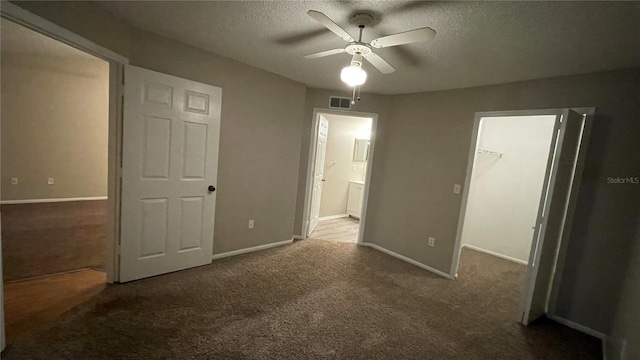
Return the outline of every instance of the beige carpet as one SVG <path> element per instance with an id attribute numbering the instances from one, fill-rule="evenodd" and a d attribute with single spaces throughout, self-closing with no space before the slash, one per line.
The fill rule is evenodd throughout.
<path id="1" fill-rule="evenodd" d="M 72 310 L 46 329 L 18 340 L 6 350 L 6 359 L 354 359 L 599 359 L 600 345 L 598 340 L 548 321 L 526 328 L 515 322 L 523 271 L 522 266 L 469 250 L 464 251 L 460 268 L 461 281 L 447 280 L 372 249 L 346 243 L 315 240 L 303 240 L 288 246 L 216 261 L 211 265 L 121 285 L 110 286 L 94 299 Z"/>

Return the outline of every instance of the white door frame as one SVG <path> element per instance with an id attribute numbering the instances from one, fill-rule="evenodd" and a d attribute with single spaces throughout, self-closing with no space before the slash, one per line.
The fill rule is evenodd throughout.
<path id="1" fill-rule="evenodd" d="M 1 19 L 7 19 L 49 37 L 109 62 L 109 114 L 108 137 L 108 201 L 106 247 L 106 265 L 107 283 L 117 282 L 119 279 L 118 268 L 119 221 L 121 162 L 123 86 L 124 65 L 130 63 L 127 58 L 93 42 L 7 1 L 1 1 L 0 6 Z"/>
<path id="2" fill-rule="evenodd" d="M 561 241 L 556 264 L 556 268 L 549 303 L 549 314 L 553 315 L 557 298 L 557 292 L 561 280 L 568 241 L 570 234 L 582 177 L 590 133 L 595 113 L 595 108 L 572 108 L 570 109 L 585 115 L 585 122 L 580 146 L 568 203 L 567 216 L 564 223 Z M 468 201 L 471 179 L 477 144 L 481 117 L 533 116 L 550 115 L 560 116 L 565 109 L 538 109 L 536 110 L 500 111 L 488 112 L 479 112 L 475 114 L 474 123 L 472 134 L 462 199 L 459 216 L 457 232 L 450 274 L 451 278 L 457 278 L 461 249 L 462 234 Z M 547 174 L 543 182 L 547 183 L 551 174 Z"/>
<path id="3" fill-rule="evenodd" d="M 353 117 L 372 118 L 369 153 L 365 178 L 364 192 L 364 196 L 361 215 L 359 223 L 359 230 L 357 244 L 363 243 L 363 239 L 366 217 L 366 211 L 368 203 L 372 166 L 374 154 L 378 115 L 377 113 L 358 112 L 334 109 L 320 108 L 314 108 L 313 113 L 308 160 L 303 213 L 302 238 L 308 238 L 307 231 L 308 231 L 311 201 L 311 189 L 313 185 L 313 176 L 314 164 L 313 160 L 315 155 L 319 120 L 319 116 L 323 114 L 348 116 Z"/>

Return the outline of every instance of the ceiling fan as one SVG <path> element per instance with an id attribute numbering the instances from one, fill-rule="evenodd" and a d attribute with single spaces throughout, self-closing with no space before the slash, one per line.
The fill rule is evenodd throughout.
<path id="1" fill-rule="evenodd" d="M 347 47 L 323 51 L 311 54 L 305 55 L 306 59 L 315 59 L 336 54 L 345 53 L 352 55 L 351 65 L 343 69 L 341 73 L 341 79 L 350 86 L 358 86 L 363 84 L 366 80 L 367 74 L 362 68 L 362 57 L 370 63 L 383 74 L 389 74 L 394 72 L 396 69 L 374 52 L 373 49 L 383 48 L 425 41 L 432 39 L 436 33 L 433 29 L 426 27 L 377 38 L 368 43 L 362 42 L 362 33 L 365 27 L 369 26 L 373 23 L 374 19 L 372 15 L 365 13 L 360 13 L 353 16 L 353 22 L 359 26 L 359 36 L 357 42 L 352 36 L 323 13 L 312 10 L 308 10 L 307 14 L 348 43 Z"/>

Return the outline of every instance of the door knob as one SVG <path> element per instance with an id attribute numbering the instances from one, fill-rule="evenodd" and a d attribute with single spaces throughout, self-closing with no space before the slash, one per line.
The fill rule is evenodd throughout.
<path id="1" fill-rule="evenodd" d="M 325 179 L 320 180 L 323 182 L 324 182 L 327 180 Z"/>
<path id="2" fill-rule="evenodd" d="M 208 191 L 210 192 L 214 192 L 216 189 L 213 185 L 209 185 L 208 187 Z"/>

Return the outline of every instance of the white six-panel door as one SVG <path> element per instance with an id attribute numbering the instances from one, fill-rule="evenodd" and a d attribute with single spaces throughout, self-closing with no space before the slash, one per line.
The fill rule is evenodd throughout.
<path id="1" fill-rule="evenodd" d="M 308 236 L 314 231 L 318 224 L 320 211 L 322 189 L 324 178 L 324 168 L 329 124 L 327 119 L 320 115 L 319 117 L 318 132 L 316 148 L 313 183 L 311 199 L 311 205 L 310 209 Z"/>
<path id="2" fill-rule="evenodd" d="M 123 134 L 120 268 L 119 281 L 124 282 L 206 264 L 212 261 L 216 192 L 208 188 L 216 186 L 222 89 L 216 87 L 128 65 L 125 70 L 125 91 L 123 125 Z"/>

